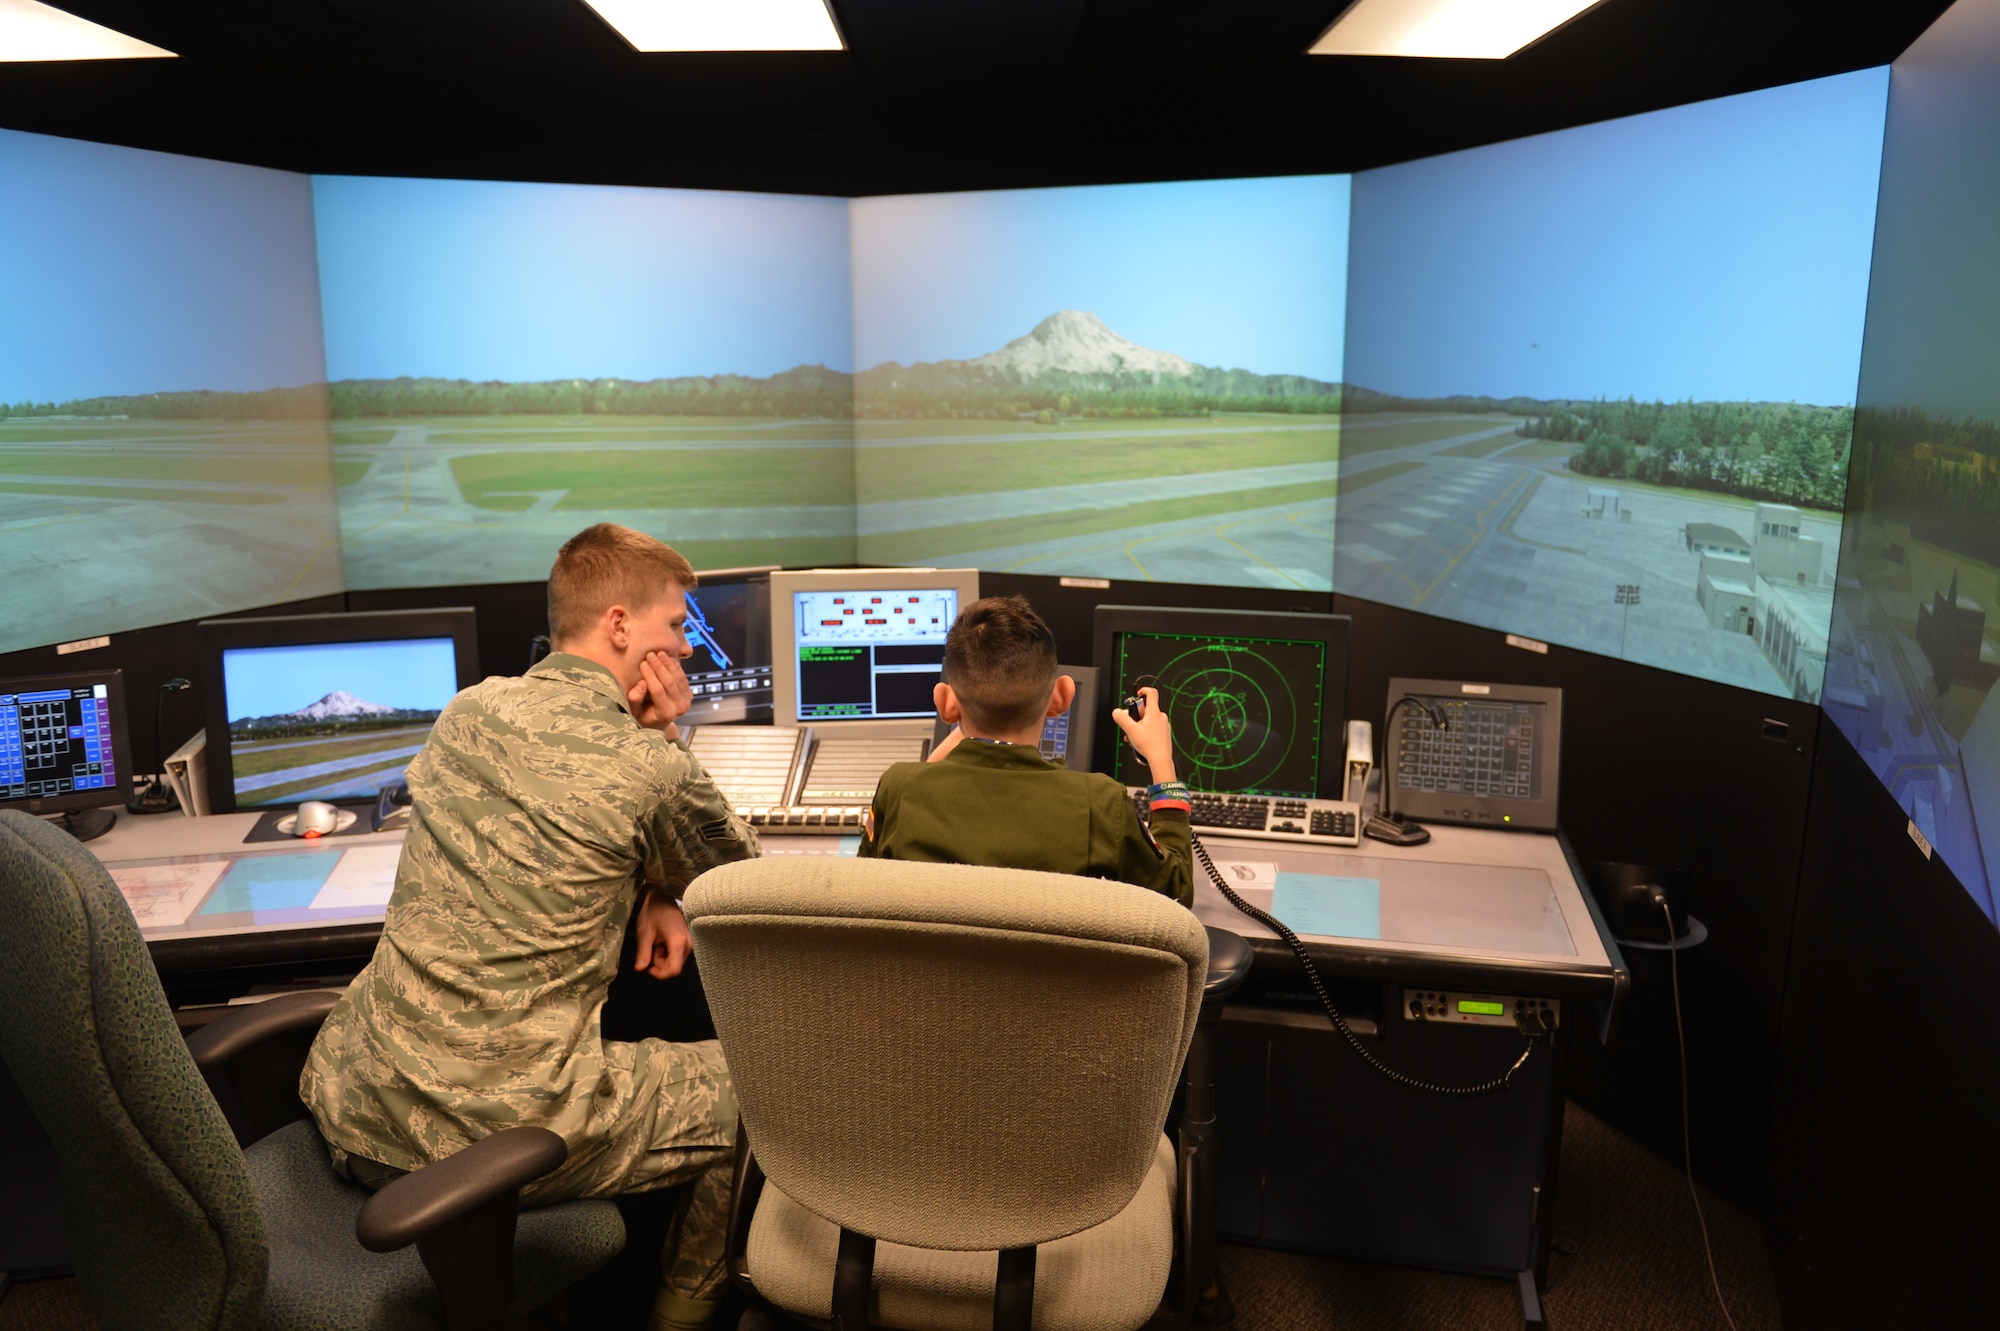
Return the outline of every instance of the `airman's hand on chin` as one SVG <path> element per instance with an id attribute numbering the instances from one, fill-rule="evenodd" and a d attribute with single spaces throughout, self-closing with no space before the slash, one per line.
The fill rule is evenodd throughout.
<path id="1" fill-rule="evenodd" d="M 676 721 L 692 707 L 692 693 L 679 660 L 661 650 L 646 655 L 640 662 L 640 681 L 628 691 L 628 701 L 632 715 L 639 725 L 661 731 L 670 738 L 678 737 Z"/>

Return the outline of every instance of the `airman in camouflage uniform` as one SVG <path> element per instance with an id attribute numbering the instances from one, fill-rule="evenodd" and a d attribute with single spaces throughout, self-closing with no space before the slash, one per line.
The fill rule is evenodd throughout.
<path id="1" fill-rule="evenodd" d="M 570 1147 L 566 1164 L 524 1191 L 528 1205 L 692 1184 L 663 1264 L 663 1288 L 682 1299 L 707 1301 L 719 1294 L 736 1118 L 733 1091 L 718 1043 L 605 1042 L 598 1018 L 639 891 L 676 897 L 690 879 L 710 866 L 759 854 L 758 841 L 680 742 L 636 722 L 620 680 L 598 661 L 558 651 L 521 678 L 492 678 L 461 693 L 446 708 L 407 774 L 414 810 L 382 936 L 373 959 L 326 1021 L 311 1052 L 300 1088 L 342 1170 L 372 1185 L 432 1162 L 506 1126 L 537 1125 L 557 1132 Z"/>

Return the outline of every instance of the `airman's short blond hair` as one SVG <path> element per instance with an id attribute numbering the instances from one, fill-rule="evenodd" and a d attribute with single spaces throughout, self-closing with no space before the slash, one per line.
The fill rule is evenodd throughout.
<path id="1" fill-rule="evenodd" d="M 650 609 L 676 585 L 683 591 L 694 589 L 698 580 L 690 562 L 672 547 L 650 535 L 614 523 L 598 523 L 578 533 L 562 546 L 548 579 L 548 613 L 551 641 L 558 646 L 584 636 L 609 606 L 622 605 L 635 613 Z"/>

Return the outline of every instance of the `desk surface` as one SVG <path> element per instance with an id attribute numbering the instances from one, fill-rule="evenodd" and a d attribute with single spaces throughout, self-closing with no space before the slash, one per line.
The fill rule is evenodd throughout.
<path id="1" fill-rule="evenodd" d="M 136 816 L 121 811 L 113 830 L 85 844 L 111 872 L 131 906 L 145 938 L 152 943 L 284 930 L 321 930 L 336 926 L 378 924 L 383 918 L 404 836 L 402 830 L 319 839 L 245 844 L 244 838 L 261 816 L 255 812 L 192 818 L 174 814 Z"/>
<path id="2" fill-rule="evenodd" d="M 1244 899 L 1285 921 L 1306 941 L 1386 952 L 1559 966 L 1604 971 L 1620 969 L 1578 884 L 1560 838 L 1550 835 L 1439 826 L 1425 845 L 1400 848 L 1366 840 L 1352 850 L 1219 837 L 1203 838 L 1214 861 Z M 1203 923 L 1232 930 L 1248 938 L 1274 939 L 1277 935 L 1227 902 L 1197 863 L 1195 911 Z M 1297 887 L 1281 905 L 1313 902 L 1314 891 L 1347 901 L 1347 909 L 1320 909 L 1315 915 L 1336 927 L 1314 932 L 1273 905 L 1274 892 Z"/>
<path id="3" fill-rule="evenodd" d="M 1341 908 L 1317 916 L 1329 931 L 1312 932 L 1291 920 L 1316 957 L 1365 969 L 1400 960 L 1452 967 L 1534 969 L 1584 978 L 1623 979 L 1624 963 L 1607 940 L 1576 879 L 1560 837 L 1439 826 L 1425 846 L 1395 847 L 1367 841 L 1351 850 L 1222 837 L 1204 838 L 1212 856 L 1247 901 L 1269 911 L 1278 892 L 1285 907 L 1326 895 Z M 259 816 L 245 813 L 202 818 L 121 816 L 113 831 L 87 844 L 118 881 L 150 943 L 379 925 L 384 914 L 403 838 L 402 831 L 283 843 L 242 841 Z M 1227 903 L 1197 864 L 1195 914 L 1203 923 L 1232 930 L 1267 949 L 1278 945 L 1274 934 Z M 853 854 L 856 837 L 773 836 L 764 838 L 766 854 Z"/>

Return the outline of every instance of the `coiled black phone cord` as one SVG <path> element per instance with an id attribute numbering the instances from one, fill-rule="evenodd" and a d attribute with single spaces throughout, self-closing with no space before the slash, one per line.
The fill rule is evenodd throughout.
<path id="1" fill-rule="evenodd" d="M 1373 1070 L 1390 1081 L 1414 1090 L 1451 1097 L 1478 1097 L 1509 1090 L 1512 1076 L 1526 1063 L 1535 1046 L 1535 1039 L 1525 1039 L 1523 1051 L 1506 1072 L 1497 1078 L 1468 1086 L 1445 1086 L 1416 1079 L 1385 1064 L 1360 1041 L 1335 1007 L 1303 943 L 1291 929 L 1275 917 L 1254 906 L 1237 894 L 1220 874 L 1200 838 L 1190 833 L 1193 852 L 1224 898 L 1238 910 L 1266 926 L 1288 944 L 1300 962 L 1311 985 L 1333 1025 L 1357 1055 Z"/>

